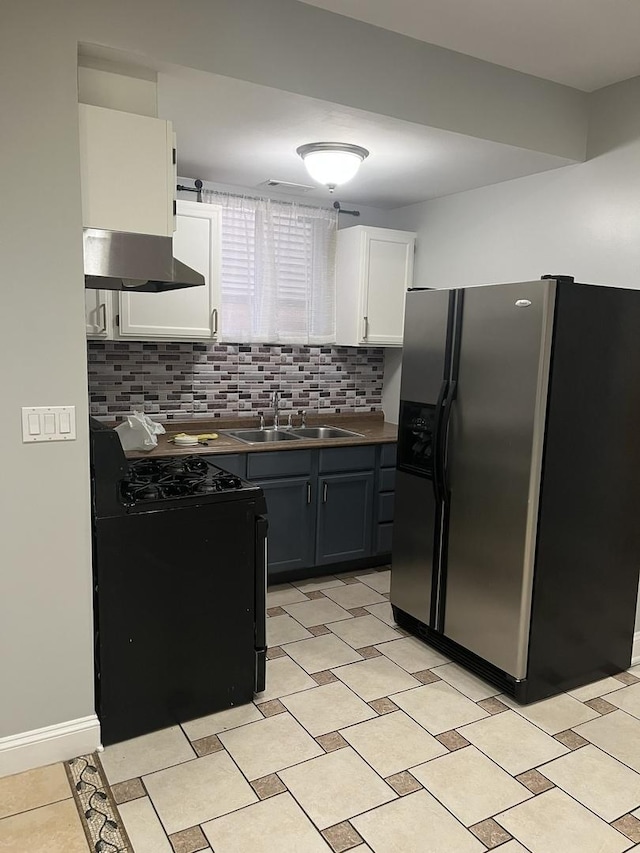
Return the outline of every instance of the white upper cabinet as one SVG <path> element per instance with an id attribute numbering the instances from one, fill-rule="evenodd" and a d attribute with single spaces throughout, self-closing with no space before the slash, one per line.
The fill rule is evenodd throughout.
<path id="1" fill-rule="evenodd" d="M 205 285 L 178 289 L 160 293 L 142 293 L 118 291 L 119 321 L 115 335 L 121 339 L 146 340 L 217 340 L 219 320 L 221 261 L 221 221 L 220 208 L 202 203 L 179 201 L 178 206 L 177 227 L 173 241 L 174 257 L 201 273 L 205 279 Z"/>
<path id="2" fill-rule="evenodd" d="M 79 103 L 79 114 L 83 226 L 92 228 L 167 236 L 172 236 L 174 229 L 175 167 L 174 135 L 171 122 L 151 117 Z"/>
<path id="3" fill-rule="evenodd" d="M 366 226 L 356 226 L 338 231 L 337 239 L 336 280 L 337 287 L 336 304 L 336 344 L 346 346 L 402 346 L 406 290 L 412 286 L 415 242 L 416 233 Z"/>
<path id="4" fill-rule="evenodd" d="M 86 332 L 87 338 L 98 339 L 108 339 L 113 337 L 112 292 L 107 290 L 85 289 L 85 312 Z"/>

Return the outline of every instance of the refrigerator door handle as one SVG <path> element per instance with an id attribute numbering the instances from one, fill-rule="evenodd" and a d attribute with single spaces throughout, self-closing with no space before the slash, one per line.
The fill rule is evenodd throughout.
<path id="1" fill-rule="evenodd" d="M 450 494 L 450 488 L 446 461 L 447 449 L 447 441 L 452 405 L 456 397 L 457 382 L 453 379 L 449 384 L 446 398 L 442 407 L 434 450 L 434 479 L 438 480 L 440 493 L 437 536 L 439 544 L 437 548 L 437 557 L 433 559 L 436 567 L 431 605 L 431 625 L 439 632 L 444 632 L 444 618 L 446 593 L 448 521 Z"/>
<path id="2" fill-rule="evenodd" d="M 446 457 L 447 441 L 452 405 L 456 397 L 457 389 L 457 381 L 453 380 L 450 385 L 449 393 L 444 404 L 441 427 L 438 433 L 438 443 L 436 446 L 436 453 L 437 459 L 436 463 L 440 468 L 440 481 L 442 489 L 442 499 L 445 504 L 449 499 L 450 487 Z"/>
<path id="3" fill-rule="evenodd" d="M 255 693 L 261 692 L 265 689 L 266 675 L 266 653 L 267 649 L 266 636 L 266 600 L 267 578 L 267 538 L 268 522 L 264 516 L 258 516 L 256 520 L 255 535 L 255 650 L 256 654 Z"/>
<path id="4" fill-rule="evenodd" d="M 437 399 L 433 435 L 433 481 L 435 498 L 438 504 L 447 497 L 443 492 L 443 483 L 439 449 L 441 443 L 441 439 L 445 426 L 445 418 L 446 410 L 444 407 L 449 385 L 448 380 L 443 380 Z"/>

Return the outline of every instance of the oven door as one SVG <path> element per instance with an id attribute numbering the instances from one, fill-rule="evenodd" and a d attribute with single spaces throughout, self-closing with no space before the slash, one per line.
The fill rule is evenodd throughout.
<path id="1" fill-rule="evenodd" d="M 256 631 L 264 635 L 265 610 L 262 602 L 256 611 L 255 591 L 259 588 L 264 602 L 264 581 L 258 588 L 257 577 L 264 577 L 263 556 L 260 561 L 261 572 L 256 573 L 256 509 L 254 500 L 232 500 L 201 505 L 135 513 L 95 521 L 95 544 L 96 628 L 99 632 L 97 663 L 98 708 L 104 744 L 111 744 L 252 701 L 256 682 Z"/>

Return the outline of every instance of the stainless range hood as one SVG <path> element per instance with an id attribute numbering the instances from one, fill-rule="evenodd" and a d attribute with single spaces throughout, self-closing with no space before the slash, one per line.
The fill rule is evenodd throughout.
<path id="1" fill-rule="evenodd" d="M 173 242 L 171 237 L 85 228 L 83 232 L 85 287 L 92 289 L 127 290 L 138 292 L 160 292 L 189 287 L 204 285 L 205 281 L 202 275 L 173 257 Z"/>

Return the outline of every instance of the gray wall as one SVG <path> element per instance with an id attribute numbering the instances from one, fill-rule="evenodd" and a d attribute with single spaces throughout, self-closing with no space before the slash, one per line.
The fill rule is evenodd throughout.
<path id="1" fill-rule="evenodd" d="M 402 353 L 402 348 L 385 349 L 385 359 L 383 385 L 382 400 L 382 407 L 386 421 L 397 424 L 399 417 L 400 385 L 401 381 Z"/>
<path id="2" fill-rule="evenodd" d="M 593 95 L 589 142 L 590 160 L 581 164 L 447 197 L 394 211 L 394 226 L 418 231 L 415 285 L 435 287 L 535 279 L 546 273 L 572 275 L 580 281 L 640 289 L 640 77 L 601 90 Z M 393 364 L 386 360 L 383 405 L 386 413 L 397 408 L 400 375 L 398 355 L 394 354 Z M 640 632 L 640 601 L 635 629 Z"/>
<path id="3" fill-rule="evenodd" d="M 147 57 L 228 75 L 390 115 L 579 159 L 585 154 L 586 94 L 436 48 L 289 0 L 186 0 L 178 7 L 174 0 L 4 0 L 0 33 L 3 121 L 0 187 L 3 191 L 0 227 L 2 246 L 1 330 L 0 343 L 5 431 L 1 524 L 0 655 L 0 738 L 92 713 L 91 607 L 86 377 L 81 252 L 81 222 L 76 101 L 77 42 L 87 42 L 143 54 Z M 26 447 L 20 442 L 19 407 L 49 403 L 76 405 L 78 417 L 77 442 Z"/>
<path id="4" fill-rule="evenodd" d="M 2 280 L 0 287 L 0 384 L 2 388 L 4 436 L 0 531 L 0 737 L 93 714 L 93 685 L 86 374 L 76 90 L 76 43 L 72 32 L 62 33 L 54 4 L 44 4 L 36 11 L 30 2 L 4 3 L 0 31 L 0 78 L 2 82 L 2 133 L 0 229 Z M 75 404 L 79 428 L 77 442 L 22 445 L 20 406 Z"/>
<path id="5" fill-rule="evenodd" d="M 536 279 L 545 273 L 573 275 L 579 281 L 640 288 L 640 77 L 607 88 L 593 95 L 590 134 L 590 156 L 587 162 L 443 198 L 397 210 L 391 218 L 395 226 L 419 231 L 415 285 L 433 287 Z"/>

